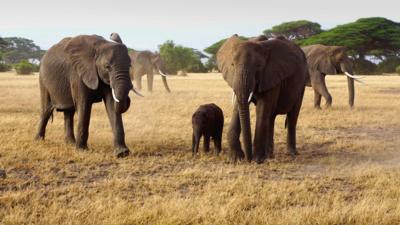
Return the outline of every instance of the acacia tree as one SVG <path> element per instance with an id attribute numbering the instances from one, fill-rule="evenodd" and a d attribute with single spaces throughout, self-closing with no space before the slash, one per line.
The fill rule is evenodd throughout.
<path id="1" fill-rule="evenodd" d="M 392 72 L 394 72 L 400 56 L 400 23 L 395 22 L 382 17 L 374 17 L 370 18 L 363 18 L 351 23 L 340 25 L 327 31 L 311 37 L 307 39 L 296 42 L 304 46 L 313 44 L 336 45 L 344 46 L 348 48 L 348 54 L 354 58 L 356 63 L 355 68 L 358 73 Z M 374 67 L 372 63 L 367 59 L 374 58 L 382 62 L 372 71 Z M 368 70 L 365 69 L 368 64 Z"/>
<path id="2" fill-rule="evenodd" d="M 374 17 L 372 18 L 363 18 L 351 23 L 340 25 L 332 29 L 298 42 L 301 45 L 321 44 L 330 45 L 339 45 L 347 47 L 350 51 L 351 55 L 364 59 L 366 55 L 371 55 L 382 59 L 385 57 L 396 56 L 400 56 L 400 23 L 389 20 L 385 18 Z"/>
<path id="3" fill-rule="evenodd" d="M 174 74 L 180 70 L 184 70 L 188 72 L 204 72 L 205 68 L 201 61 L 201 55 L 198 54 L 197 50 L 179 45 L 175 45 L 174 41 L 168 40 L 163 44 L 159 46 L 160 55 L 165 65 L 167 72 Z"/>
<path id="4" fill-rule="evenodd" d="M 263 33 L 269 38 L 275 37 L 278 36 L 283 36 L 290 40 L 298 40 L 305 39 L 322 32 L 321 25 L 317 23 L 305 20 L 297 20 L 299 21 L 295 21 L 287 22 L 274 26 L 270 29 L 264 30 Z"/>
<path id="5" fill-rule="evenodd" d="M 3 38 L 3 39 L 6 43 L 6 44 L 2 49 L 2 54 L 4 62 L 9 64 L 13 64 L 18 63 L 22 60 L 35 60 L 40 61 L 41 58 L 44 53 L 44 51 L 40 49 L 40 47 L 35 44 L 32 40 L 24 38 L 16 37 L 10 37 L 8 38 Z"/>

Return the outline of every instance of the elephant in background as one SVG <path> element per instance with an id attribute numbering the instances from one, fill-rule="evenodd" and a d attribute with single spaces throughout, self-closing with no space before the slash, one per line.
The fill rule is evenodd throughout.
<path id="1" fill-rule="evenodd" d="M 297 45 L 281 37 L 269 40 L 264 36 L 247 41 L 241 40 L 236 34 L 226 40 L 217 53 L 217 62 L 224 79 L 233 90 L 234 94 L 234 107 L 232 117 L 227 136 L 229 146 L 231 150 L 231 158 L 235 161 L 244 157 L 250 162 L 253 158 L 257 163 L 261 163 L 268 157 L 273 157 L 274 137 L 274 124 L 277 114 L 287 114 L 287 149 L 290 154 L 296 155 L 296 127 L 304 93 L 306 77 L 308 76 L 307 63 L 304 53 Z M 252 144 L 249 106 L 250 102 L 256 103 L 256 125 L 254 141 Z M 239 139 L 241 131 L 244 144 L 244 154 Z"/>
<path id="2" fill-rule="evenodd" d="M 142 90 L 142 77 L 147 74 L 147 80 L 148 92 L 152 92 L 153 89 L 154 71 L 158 71 L 158 73 L 162 76 L 162 80 L 165 88 L 170 93 L 170 89 L 167 82 L 166 77 L 165 67 L 160 55 L 158 53 L 154 53 L 150 51 L 139 51 L 133 50 L 128 53 L 131 59 L 131 68 L 130 73 L 131 77 L 134 81 L 137 89 Z M 113 33 L 110 35 L 110 39 L 116 42 L 123 43 L 120 37 L 117 33 Z"/>
<path id="3" fill-rule="evenodd" d="M 130 106 L 130 99 L 128 96 L 130 90 L 136 92 L 133 88 L 129 74 L 130 60 L 127 48 L 125 45 L 108 41 L 101 37 L 96 35 L 81 35 L 71 38 L 65 38 L 50 48 L 42 58 L 40 70 L 39 79 L 41 102 L 41 114 L 36 139 L 43 140 L 45 137 L 45 132 L 48 121 L 54 110 L 63 111 L 64 115 L 65 139 L 66 143 L 75 143 L 77 149 L 86 149 L 92 104 L 98 102 L 104 101 L 105 106 L 114 136 L 114 152 L 117 157 L 125 157 L 130 153 L 125 143 L 123 123 L 121 114 L 128 110 Z M 74 116 L 76 110 L 78 115 L 77 126 L 77 135 L 75 140 L 74 129 Z"/>
<path id="4" fill-rule="evenodd" d="M 332 103 L 332 97 L 328 91 L 325 80 L 325 76 L 328 74 L 333 74 L 344 73 L 347 77 L 349 97 L 349 104 L 352 108 L 354 104 L 355 89 L 354 91 L 354 80 L 360 82 L 360 77 L 353 75 L 353 63 L 351 59 L 349 59 L 346 53 L 346 48 L 342 46 L 327 46 L 318 44 L 307 46 L 302 48 L 307 58 L 308 65 L 309 71 L 309 76 L 307 79 L 307 86 L 312 86 L 314 90 L 314 108 L 320 108 L 321 96 L 325 98 L 327 107 L 330 107 Z"/>

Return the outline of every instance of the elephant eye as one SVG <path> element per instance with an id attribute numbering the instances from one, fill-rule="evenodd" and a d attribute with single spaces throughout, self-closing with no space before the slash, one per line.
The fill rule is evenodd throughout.
<path id="1" fill-rule="evenodd" d="M 106 64 L 105 67 L 107 70 L 111 70 L 111 68 L 110 64 Z"/>

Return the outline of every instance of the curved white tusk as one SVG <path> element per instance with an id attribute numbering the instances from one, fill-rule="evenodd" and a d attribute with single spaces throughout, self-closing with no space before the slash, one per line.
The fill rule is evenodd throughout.
<path id="1" fill-rule="evenodd" d="M 233 105 L 234 105 L 236 100 L 236 96 L 234 92 L 232 92 L 232 100 L 231 100 Z"/>
<path id="2" fill-rule="evenodd" d="M 165 75 L 161 70 L 158 70 L 160 74 L 161 75 L 165 77 L 167 77 L 166 73 Z"/>
<path id="3" fill-rule="evenodd" d="M 362 76 L 356 76 L 351 74 L 347 72 L 345 72 L 345 75 L 351 78 L 356 79 L 361 79 L 365 77 Z"/>
<path id="4" fill-rule="evenodd" d="M 145 97 L 143 95 L 132 87 L 132 89 L 131 90 L 137 95 L 141 97 Z"/>
<path id="5" fill-rule="evenodd" d="M 112 89 L 112 94 L 114 101 L 119 103 L 120 102 L 117 98 L 115 94 L 115 92 L 113 88 Z"/>
<path id="6" fill-rule="evenodd" d="M 251 92 L 248 99 L 248 103 L 250 103 L 251 100 L 253 95 L 253 92 Z"/>

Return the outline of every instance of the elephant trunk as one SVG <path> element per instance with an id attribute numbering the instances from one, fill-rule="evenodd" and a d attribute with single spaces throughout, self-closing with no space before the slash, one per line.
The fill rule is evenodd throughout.
<path id="1" fill-rule="evenodd" d="M 171 92 L 167 82 L 167 80 L 165 76 L 161 76 L 162 78 L 163 83 L 165 88 L 167 91 L 167 92 Z"/>
<path id="2" fill-rule="evenodd" d="M 350 63 L 343 63 L 339 66 L 341 66 L 341 70 L 346 74 L 347 78 L 348 85 L 349 99 L 349 103 L 350 107 L 353 107 L 354 103 L 355 90 L 354 87 L 354 78 L 349 76 L 348 74 L 353 75 L 353 73 L 352 69 L 350 65 Z"/>
<path id="3" fill-rule="evenodd" d="M 354 87 L 354 79 L 349 77 L 347 77 L 348 86 L 349 98 L 349 103 L 350 107 L 353 107 L 354 103 L 355 90 Z"/>
<path id="4" fill-rule="evenodd" d="M 129 92 L 132 88 L 133 87 L 128 72 L 123 72 L 121 71 L 116 73 L 114 81 L 112 82 L 111 83 L 112 94 L 115 101 L 115 108 L 117 113 L 123 113 L 129 109 L 130 103 Z"/>
<path id="5" fill-rule="evenodd" d="M 249 105 L 246 98 L 246 101 L 244 102 L 241 101 L 240 104 L 238 101 L 239 117 L 240 123 L 242 131 L 242 137 L 244 146 L 244 151 L 246 159 L 250 162 L 252 159 L 252 146 L 251 129 L 250 120 Z"/>

